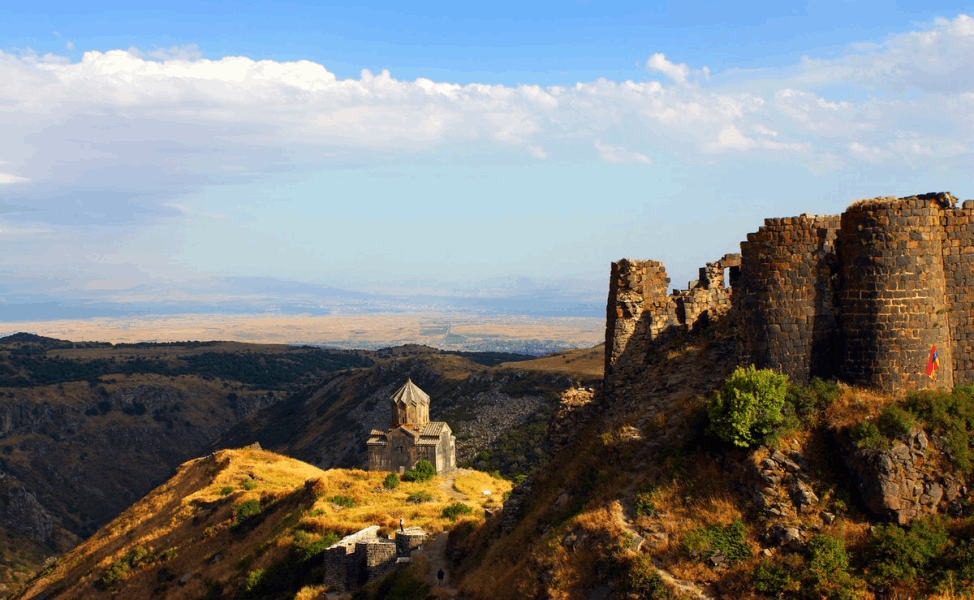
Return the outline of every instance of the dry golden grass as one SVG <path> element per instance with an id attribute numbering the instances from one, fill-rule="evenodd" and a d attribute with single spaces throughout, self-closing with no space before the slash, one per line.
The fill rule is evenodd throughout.
<path id="1" fill-rule="evenodd" d="M 419 526 L 432 533 L 450 529 L 456 524 L 442 516 L 443 509 L 455 500 L 439 488 L 446 483 L 438 477 L 425 483 L 404 482 L 395 490 L 385 490 L 381 484 L 387 473 L 356 470 L 324 471 L 302 462 L 259 449 L 222 450 L 210 456 L 184 463 L 172 479 L 146 496 L 65 557 L 32 585 L 24 597 L 30 599 L 46 591 L 49 597 L 150 597 L 160 584 L 157 573 L 164 569 L 176 575 L 191 573 L 187 584 L 167 586 L 166 598 L 199 598 L 214 583 L 226 590 L 238 589 L 249 570 L 266 569 L 287 556 L 296 535 L 318 539 L 327 534 L 344 535 L 378 523 L 390 534 L 402 516 L 409 526 Z M 140 545 L 155 553 L 149 564 L 134 567 L 120 583 L 107 589 L 98 583 L 112 564 Z M 260 500 L 264 516 L 254 527 L 235 527 L 234 510 L 248 500 Z M 489 489 L 501 496 L 511 485 L 479 472 L 463 476 L 460 487 Z M 408 495 L 419 492 L 432 493 L 434 501 L 418 504 L 407 503 Z M 484 512 L 476 510 L 468 519 L 482 520 Z M 301 593 L 312 598 L 318 590 L 307 588 Z M 339 506 L 348 499 L 355 504 L 351 507 Z M 172 554 L 167 560 L 160 557 L 164 550 Z M 485 502 L 472 501 L 475 507 Z"/>
<path id="2" fill-rule="evenodd" d="M 590 348 L 581 348 L 548 354 L 533 360 L 503 363 L 501 367 L 567 374 L 584 381 L 599 380 L 603 377 L 604 367 L 604 343 Z"/>
<path id="3" fill-rule="evenodd" d="M 511 482 L 495 478 L 488 474 L 477 471 L 463 470 L 461 474 L 456 476 L 453 488 L 458 492 L 466 496 L 467 503 L 484 508 L 503 502 L 503 495 L 511 489 Z M 491 492 L 485 496 L 484 491 Z"/>
<path id="4" fill-rule="evenodd" d="M 840 395 L 826 411 L 825 416 L 826 422 L 837 429 L 854 425 L 877 415 L 888 405 L 897 399 L 893 396 L 877 391 L 840 384 Z"/>

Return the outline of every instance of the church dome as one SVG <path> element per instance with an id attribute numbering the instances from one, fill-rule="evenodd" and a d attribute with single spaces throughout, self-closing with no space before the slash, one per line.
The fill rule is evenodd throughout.
<path id="1" fill-rule="evenodd" d="M 419 404 L 429 404 L 430 398 L 427 394 L 412 382 L 411 379 L 407 379 L 407 382 L 392 395 L 391 399 L 397 402 L 401 402 L 412 405 Z"/>

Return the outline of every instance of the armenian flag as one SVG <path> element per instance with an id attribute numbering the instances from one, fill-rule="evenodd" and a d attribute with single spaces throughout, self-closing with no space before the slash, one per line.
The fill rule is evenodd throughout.
<path id="1" fill-rule="evenodd" d="M 940 367 L 939 356 L 936 349 L 936 345 L 932 345 L 930 356 L 928 362 L 925 373 L 933 380 L 936 376 L 936 370 Z"/>

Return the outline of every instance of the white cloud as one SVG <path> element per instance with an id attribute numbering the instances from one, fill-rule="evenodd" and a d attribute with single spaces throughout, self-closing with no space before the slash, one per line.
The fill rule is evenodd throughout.
<path id="1" fill-rule="evenodd" d="M 66 49 L 69 50 L 73 50 L 74 48 L 74 43 L 69 40 L 70 41 L 66 41 L 65 46 Z"/>
<path id="2" fill-rule="evenodd" d="M 613 164 L 637 164 L 652 165 L 652 160 L 643 154 L 629 150 L 621 146 L 613 146 L 602 144 L 599 140 L 595 140 L 594 145 L 600 155 L 601 160 Z"/>
<path id="3" fill-rule="evenodd" d="M 646 68 L 664 74 L 676 83 L 683 84 L 687 82 L 687 78 L 690 73 L 689 67 L 685 64 L 675 64 L 667 60 L 664 54 L 660 53 L 655 53 L 647 61 Z"/>
<path id="4" fill-rule="evenodd" d="M 25 183 L 29 181 L 29 179 L 9 174 L 4 173 L 0 173 L 0 185 L 9 184 L 21 183 Z"/>
<path id="5" fill-rule="evenodd" d="M 963 15 L 883 40 L 853 44 L 838 58 L 808 58 L 788 68 L 762 70 L 759 79 L 728 82 L 729 76 L 670 62 L 662 52 L 649 55 L 644 68 L 667 77 L 666 81 L 614 81 L 602 78 L 569 86 L 471 84 L 397 79 L 387 71 L 343 79 L 312 61 L 277 62 L 237 56 L 206 60 L 195 45 L 85 53 L 74 63 L 66 56 L 0 53 L 0 141 L 0 159 L 16 165 L 17 175 L 0 173 L 0 181 L 43 198 L 86 199 L 88 216 L 181 214 L 172 203 L 202 185 L 254 180 L 294 166 L 313 168 L 336 163 L 377 164 L 425 160 L 442 147 L 489 148 L 510 150 L 527 160 L 589 157 L 612 163 L 652 164 L 650 157 L 667 156 L 682 164 L 707 163 L 745 154 L 757 160 L 792 162 L 817 174 L 860 167 L 863 162 L 907 168 L 970 163 L 974 133 L 974 20 Z M 602 142 L 621 139 L 639 151 Z"/>

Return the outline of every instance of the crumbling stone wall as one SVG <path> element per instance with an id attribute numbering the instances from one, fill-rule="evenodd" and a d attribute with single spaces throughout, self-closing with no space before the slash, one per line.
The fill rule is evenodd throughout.
<path id="1" fill-rule="evenodd" d="M 645 353 L 657 337 L 666 329 L 677 324 L 675 303 L 670 302 L 666 294 L 670 280 L 662 263 L 658 261 L 635 261 L 624 259 L 612 264 L 607 310 L 606 335 L 605 380 L 607 388 L 616 380 L 628 380 L 637 375 L 644 363 Z"/>
<path id="2" fill-rule="evenodd" d="M 667 288 L 670 282 L 663 264 L 658 261 L 634 261 L 626 258 L 612 264 L 607 310 L 605 364 L 605 387 L 610 393 L 616 383 L 630 381 L 638 377 L 656 340 L 663 335 L 692 328 L 713 321 L 726 314 L 731 308 L 731 289 L 725 285 L 724 269 L 729 269 L 731 283 L 738 278 L 740 266 L 740 255 L 730 254 L 700 269 L 700 279 L 690 282 L 687 290 L 675 290 L 667 296 Z"/>
<path id="3" fill-rule="evenodd" d="M 839 226 L 839 216 L 802 216 L 792 218 L 770 219 L 755 233 L 748 234 L 747 241 L 741 243 L 742 262 L 738 301 L 740 309 L 740 333 L 742 344 L 742 362 L 788 373 L 793 380 L 805 383 L 813 376 L 828 377 L 833 371 L 834 342 L 833 335 L 836 325 L 833 280 L 836 274 L 835 243 Z"/>

